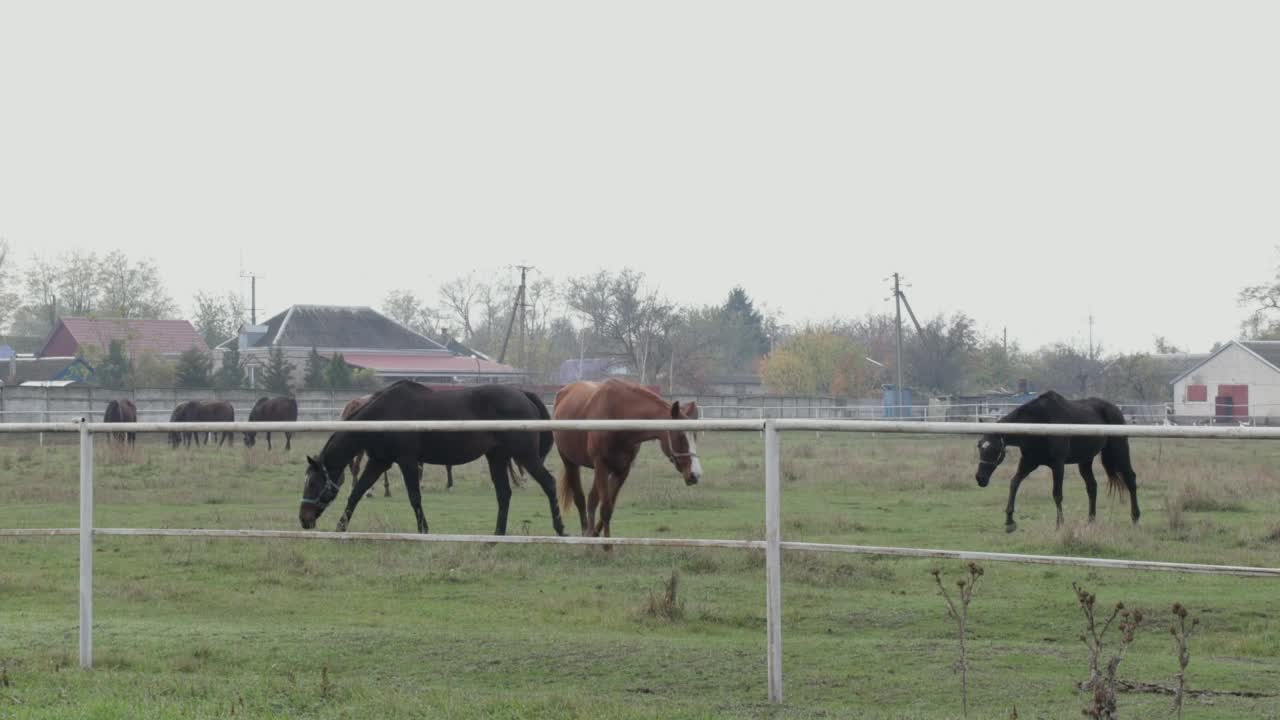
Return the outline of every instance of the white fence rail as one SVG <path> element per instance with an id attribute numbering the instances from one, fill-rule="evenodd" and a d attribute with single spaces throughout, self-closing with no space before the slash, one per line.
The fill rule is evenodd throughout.
<path id="1" fill-rule="evenodd" d="M 1135 560 L 795 542 L 781 540 L 780 431 L 859 432 L 898 434 L 978 435 L 995 430 L 992 424 L 896 420 L 721 419 L 717 420 L 509 421 L 442 421 L 159 423 L 110 424 L 97 422 L 0 424 L 0 433 L 78 433 L 80 446 L 80 528 L 0 529 L 0 537 L 78 536 L 79 540 L 80 581 L 79 598 L 79 647 L 81 667 L 93 667 L 93 536 L 190 537 L 217 539 L 276 539 L 437 543 L 481 543 L 692 547 L 761 550 L 765 552 L 767 676 L 769 700 L 782 702 L 781 570 L 782 550 L 1008 562 L 1273 578 L 1280 579 L 1280 568 L 1214 565 Z M 404 432 L 535 431 L 552 430 L 618 430 L 631 429 L 721 431 L 755 431 L 763 433 L 765 462 L 765 536 L 763 540 L 459 535 L 261 530 L 118 528 L 93 527 L 93 485 L 94 435 L 127 430 L 140 433 L 269 431 L 276 432 Z M 1280 428 L 1244 427 L 1193 427 L 1117 425 L 1054 425 L 1049 432 L 1043 424 L 1000 424 L 999 432 L 1009 435 L 1106 436 L 1251 440 L 1280 439 Z"/>

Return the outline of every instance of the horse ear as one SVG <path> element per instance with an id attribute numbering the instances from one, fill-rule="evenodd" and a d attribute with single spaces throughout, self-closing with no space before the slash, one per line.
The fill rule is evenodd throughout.
<path id="1" fill-rule="evenodd" d="M 695 401 L 691 401 L 686 404 L 686 414 L 691 419 L 700 419 L 700 412 Z"/>
<path id="2" fill-rule="evenodd" d="M 671 417 L 674 419 L 680 419 L 680 414 L 679 401 L 673 401 L 671 409 Z"/>
<path id="3" fill-rule="evenodd" d="M 317 461 L 312 457 L 308 455 L 306 458 L 308 465 L 314 467 L 318 465 Z"/>

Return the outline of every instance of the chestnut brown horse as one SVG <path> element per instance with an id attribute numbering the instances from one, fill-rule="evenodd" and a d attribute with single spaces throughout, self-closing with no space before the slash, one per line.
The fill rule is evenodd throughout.
<path id="1" fill-rule="evenodd" d="M 688 485 L 696 485 L 702 474 L 693 432 L 661 431 L 589 431 L 555 430 L 554 439 L 564 465 L 559 484 L 559 499 L 562 512 L 567 512 L 571 503 L 577 507 L 584 536 L 611 536 L 610 521 L 622 486 L 643 443 L 657 439 L 663 452 Z M 699 416 L 696 403 L 668 402 L 652 391 L 635 383 L 617 379 L 601 382 L 581 381 L 566 386 L 557 393 L 552 418 L 559 420 L 648 420 L 695 419 Z M 584 499 L 580 473 L 582 467 L 594 469 L 594 481 L 589 496 Z M 598 504 L 600 513 L 598 522 L 594 516 Z"/>

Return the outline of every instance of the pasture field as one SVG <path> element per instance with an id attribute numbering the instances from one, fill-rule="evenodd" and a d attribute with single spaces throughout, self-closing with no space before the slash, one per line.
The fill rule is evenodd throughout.
<path id="1" fill-rule="evenodd" d="M 938 566 L 950 585 L 963 573 L 963 563 L 784 552 L 783 617 L 785 707 L 766 703 L 763 553 L 732 550 L 392 544 L 112 537 L 95 540 L 96 671 L 81 672 L 76 661 L 77 575 L 76 538 L 0 538 L 0 718 L 373 718 L 959 718 L 955 630 L 929 573 Z M 1087 525 L 1085 489 L 1073 467 L 1066 472 L 1066 526 L 1056 531 L 1048 471 L 1042 468 L 1022 485 L 1015 534 L 1003 530 L 1003 510 L 1016 450 L 986 490 L 976 487 L 974 438 L 783 434 L 783 539 L 1280 566 L 1280 444 L 1264 442 L 1133 440 L 1143 522 L 1131 528 L 1125 500 L 1100 495 L 1098 523 Z M 1192 644 L 1189 685 L 1218 693 L 1188 699 L 1187 718 L 1279 718 L 1280 704 L 1280 581 L 989 563 L 970 610 L 970 717 L 1078 718 L 1086 699 L 1072 685 L 1088 676 L 1082 617 L 1070 585 L 1079 581 L 1107 606 L 1121 600 L 1147 617 L 1120 669 L 1123 679 L 1169 686 L 1177 669 L 1168 608 L 1181 601 L 1203 620 Z M 324 436 L 295 436 L 294 452 L 200 449 L 174 451 L 148 435 L 128 457 L 98 444 L 96 486 L 97 526 L 296 529 L 305 452 L 316 452 Z M 687 489 L 654 447 L 646 447 L 622 495 L 613 525 L 617 536 L 756 538 L 763 537 L 763 444 L 758 433 L 712 433 L 701 440 L 705 482 Z M 77 526 L 77 449 L 0 437 L 0 528 Z M 445 491 L 443 468 L 427 468 L 423 505 L 433 533 L 489 533 L 496 503 L 482 462 L 455 469 L 455 488 Z M 353 517 L 350 530 L 411 532 L 415 522 L 394 469 L 391 498 L 366 498 Z M 514 494 L 510 526 L 512 533 L 549 534 L 546 501 L 530 478 Z M 1128 691 L 1119 700 L 1123 717 L 1167 718 L 1169 697 Z M 679 581 L 675 611 L 662 613 L 661 586 L 675 571 Z M 338 505 L 321 517 L 319 529 L 333 530 Z"/>

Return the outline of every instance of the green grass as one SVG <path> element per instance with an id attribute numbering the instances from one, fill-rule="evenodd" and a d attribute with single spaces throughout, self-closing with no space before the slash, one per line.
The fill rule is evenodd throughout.
<path id="1" fill-rule="evenodd" d="M 763 556 L 728 550 L 380 544 L 111 537 L 95 541 L 95 671 L 76 668 L 77 549 L 75 538 L 0 539 L 0 718 L 318 717 L 581 718 L 958 718 L 960 678 L 951 671 L 957 643 L 925 561 L 787 553 L 784 557 L 783 647 L 786 706 L 774 710 L 765 701 Z M 973 442 L 967 439 L 784 435 L 784 539 L 1280 566 L 1280 444 L 1134 440 L 1143 523 L 1130 527 L 1126 501 L 1100 497 L 1098 523 L 1086 525 L 1084 484 L 1068 469 L 1065 528 L 1056 530 L 1047 470 L 1039 470 L 1021 488 L 1015 534 L 1002 531 L 1010 462 L 985 491 L 975 486 Z M 1005 718 L 1016 704 L 1020 718 L 1076 718 L 1085 703 L 1072 684 L 1087 675 L 1081 616 L 1070 587 L 1077 580 L 1107 605 L 1121 600 L 1149 617 L 1120 670 L 1125 679 L 1168 684 L 1176 670 L 1168 606 L 1180 601 L 1202 617 L 1188 673 L 1193 689 L 1280 692 L 1280 584 L 1275 581 L 991 563 L 970 609 L 970 717 Z M 304 452 L 314 452 L 323 438 L 302 435 L 290 455 L 258 449 L 171 451 L 150 437 L 129 457 L 98 448 L 95 523 L 117 527 L 296 528 Z M 687 489 L 653 447 L 646 448 L 621 497 L 612 527 L 618 536 L 758 538 L 763 532 L 762 443 L 752 434 L 710 434 L 699 444 L 706 476 L 702 485 Z M 76 526 L 77 452 L 74 446 L 37 447 L 12 441 L 0 448 L 0 527 Z M 455 469 L 456 488 L 445 492 L 442 468 L 428 468 L 423 505 L 433 533 L 488 533 L 496 507 L 483 462 Z M 394 470 L 391 498 L 364 499 L 350 524 L 353 531 L 413 531 L 414 520 Z M 1280 698 L 1189 700 L 1188 718 L 1280 717 Z M 511 533 L 550 532 L 546 501 L 528 480 L 512 499 Z M 1125 693 L 1120 708 L 1126 717 L 1166 717 L 1168 697 Z M 678 574 L 679 612 L 653 612 L 674 572 Z M 961 563 L 941 563 L 948 578 L 960 577 Z M 319 527 L 333 529 L 338 508 L 330 508 Z"/>

